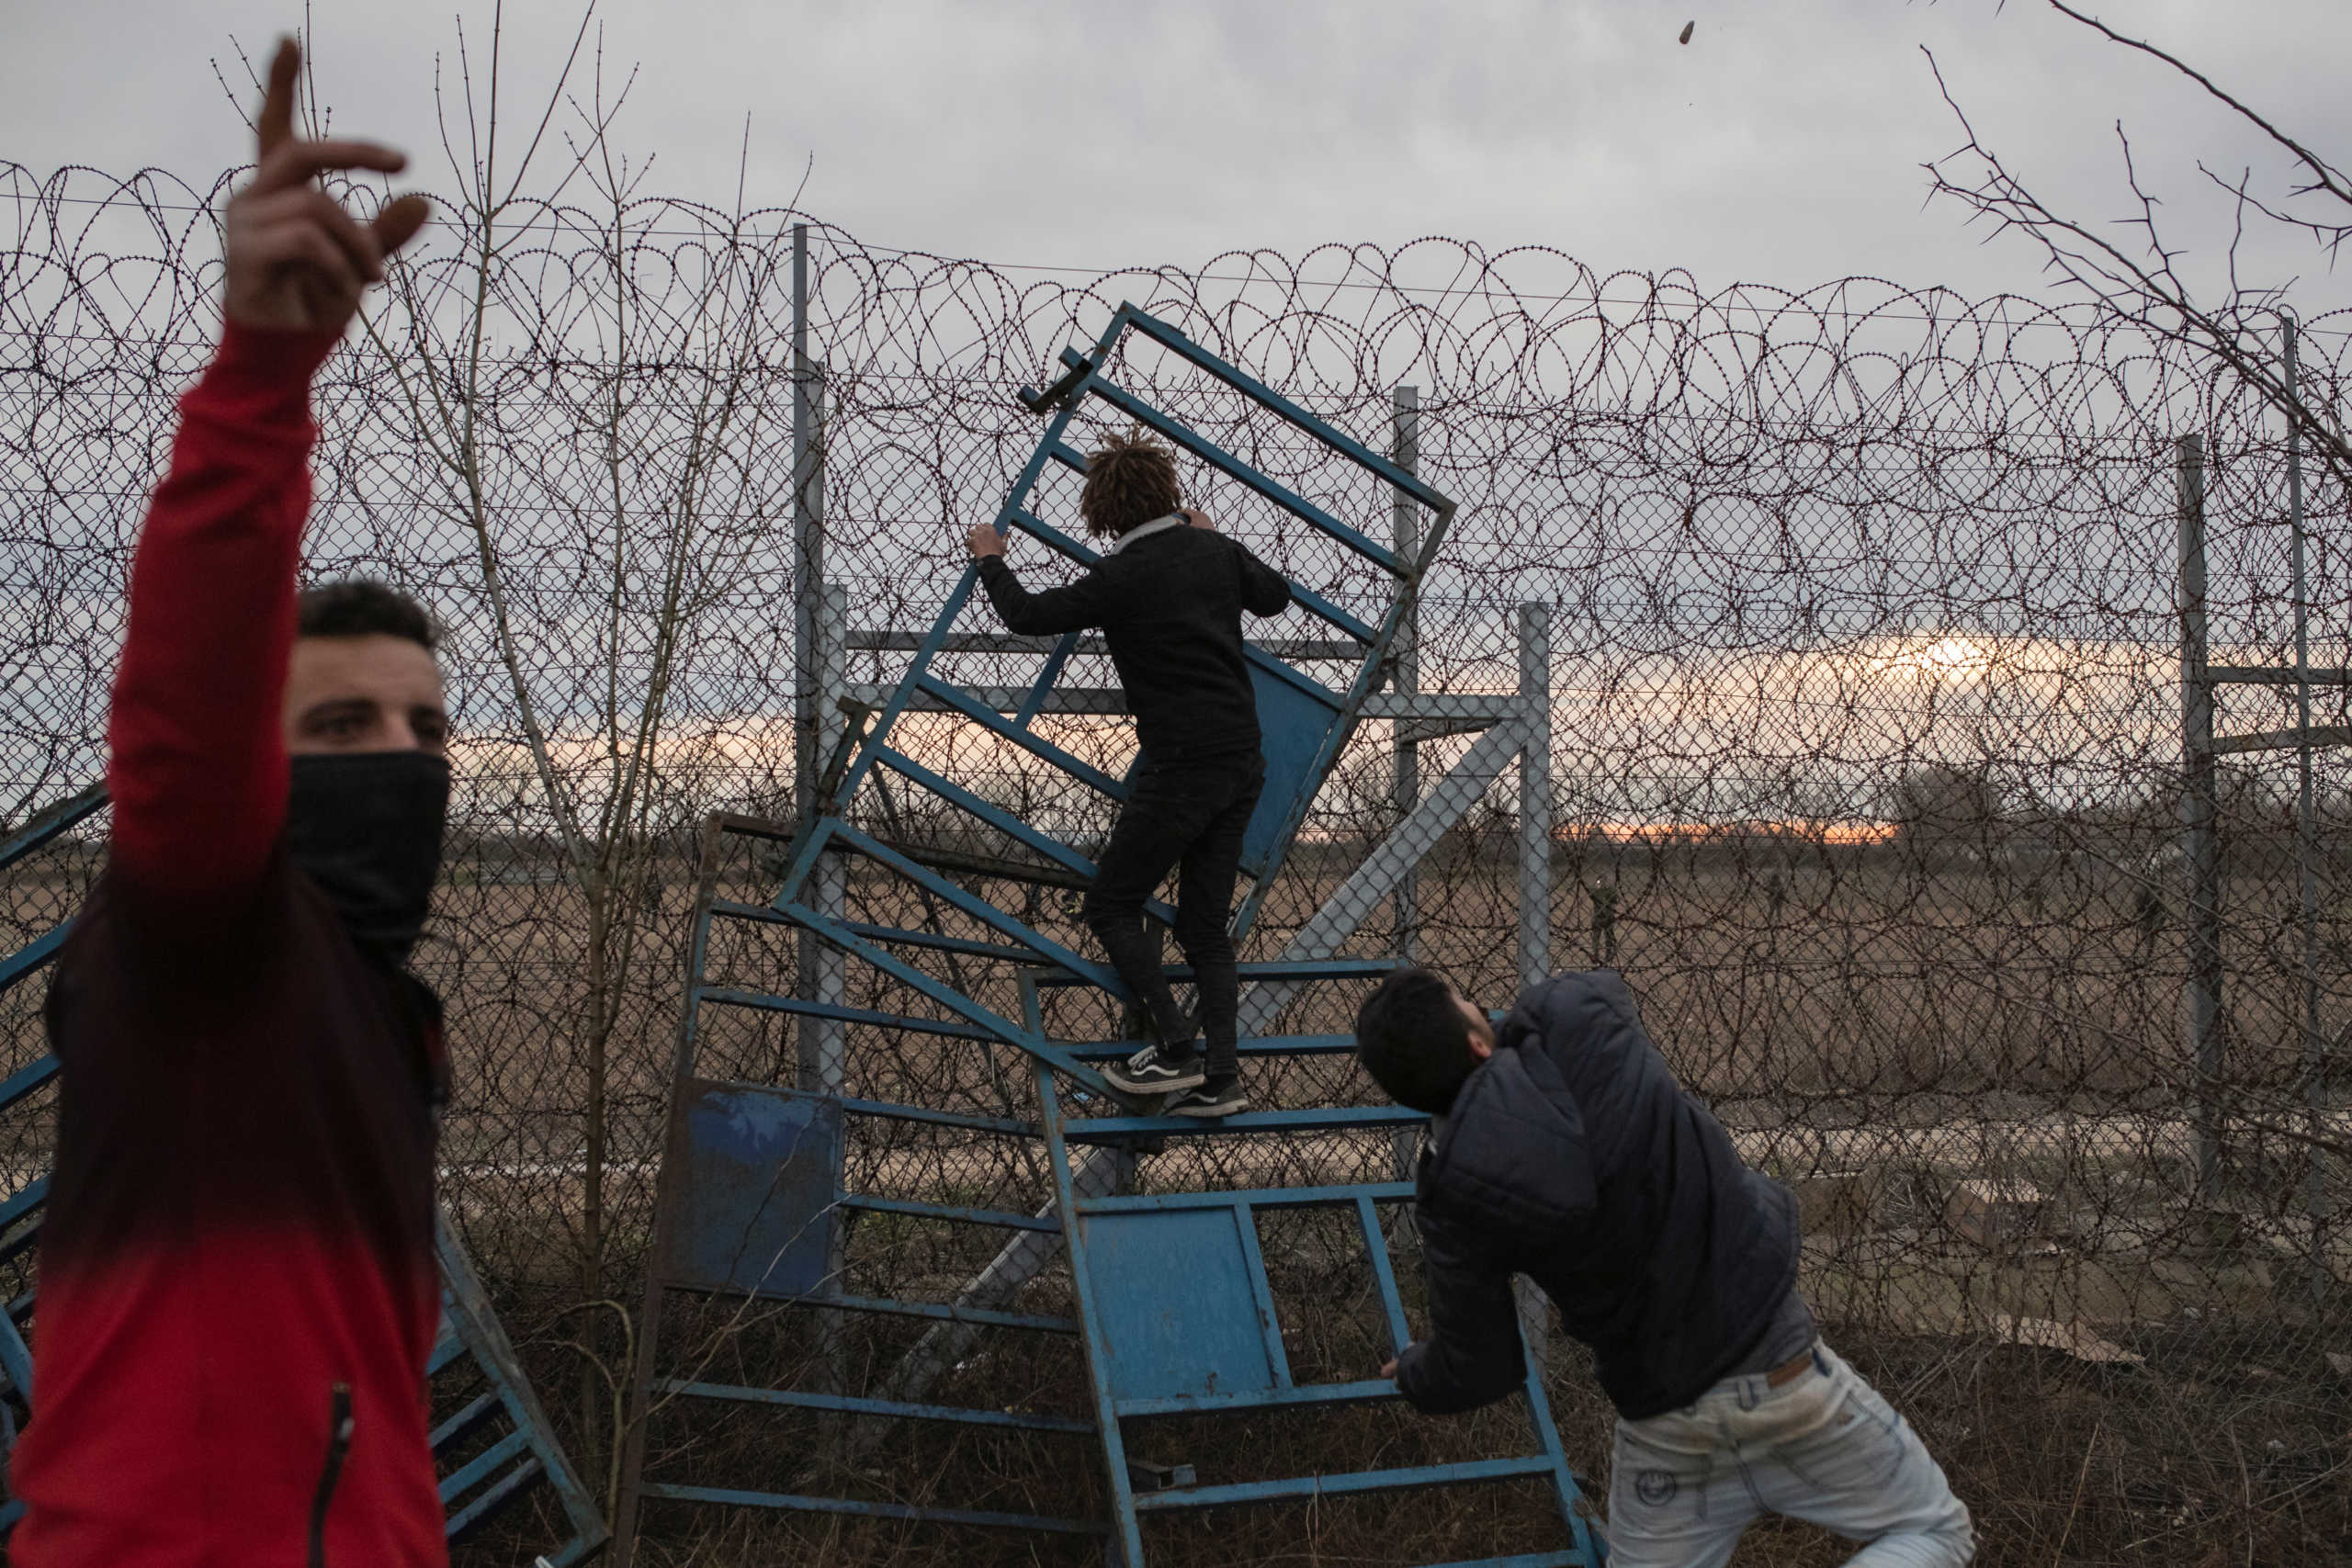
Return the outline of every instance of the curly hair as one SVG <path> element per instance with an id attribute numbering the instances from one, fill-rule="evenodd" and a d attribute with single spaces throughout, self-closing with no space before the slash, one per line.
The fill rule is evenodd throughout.
<path id="1" fill-rule="evenodd" d="M 1112 434 L 1090 456 L 1079 507 L 1090 535 L 1114 537 L 1176 511 L 1182 503 L 1173 453 L 1137 428 L 1125 434 Z"/>
<path id="2" fill-rule="evenodd" d="M 305 590 L 297 598 L 297 636 L 304 637 L 346 637 L 383 635 L 415 642 L 430 652 L 438 649 L 439 629 L 430 613 L 415 599 L 380 581 L 356 579 L 334 581 Z"/>

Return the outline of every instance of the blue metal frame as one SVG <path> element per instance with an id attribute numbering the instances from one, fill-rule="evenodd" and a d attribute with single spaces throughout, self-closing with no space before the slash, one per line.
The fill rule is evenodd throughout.
<path id="1" fill-rule="evenodd" d="M 439 1480 L 447 1539 L 454 1544 L 474 1533 L 542 1480 L 555 1491 L 571 1532 L 540 1558 L 551 1568 L 571 1568 L 594 1556 L 609 1537 L 599 1511 L 554 1436 L 461 1244 L 437 1215 L 435 1247 L 443 1291 L 443 1317 L 428 1364 L 429 1378 L 479 1375 L 484 1387 L 428 1435 L 436 1462 L 451 1465 Z M 87 788 L 0 841 L 0 872 L 88 819 L 107 803 L 106 789 L 101 785 Z M 38 1303 L 36 1288 L 7 1303 L 0 1324 L 0 1387 L 31 1407 L 31 1354 L 23 1331 Z M 36 1243 L 50 1178 L 44 1173 L 0 1201 L 0 1235 L 31 1220 L 0 1244 L 0 1261 L 14 1259 Z M 54 959 L 71 928 L 71 917 L 0 961 L 0 992 L 4 992 Z M 56 1076 L 60 1064 L 52 1054 L 23 1066 L 0 1082 L 0 1115 L 13 1111 Z M 23 1505 L 11 1501 L 0 1507 L 0 1538 L 16 1524 Z M 494 1441 L 462 1461 L 486 1428 L 502 1422 L 506 1428 Z M 13 1431 L 0 1427 L 0 1475 Z"/>
<path id="2" fill-rule="evenodd" d="M 1308 1207 L 1351 1208 L 1372 1262 L 1392 1354 L 1400 1353 L 1411 1338 L 1376 1206 L 1411 1200 L 1414 1189 L 1407 1182 L 1080 1197 L 1069 1155 L 1082 1131 L 1177 1134 L 1411 1123 L 1428 1120 L 1413 1112 L 1341 1117 L 1330 1111 L 1275 1111 L 1204 1123 L 1175 1119 L 1066 1117 L 1053 1072 L 1039 1062 L 1035 1077 L 1080 1311 L 1098 1425 L 1114 1504 L 1114 1536 L 1126 1568 L 1144 1568 L 1140 1517 L 1152 1513 L 1541 1477 L 1551 1482 L 1569 1545 L 1560 1551 L 1488 1560 L 1492 1562 L 1604 1568 L 1607 1548 L 1580 1511 L 1581 1492 L 1552 1422 L 1535 1358 L 1529 1356 L 1522 1392 L 1537 1452 L 1487 1460 L 1338 1474 L 1322 1474 L 1137 1493 L 1132 1483 L 1122 1422 L 1131 1419 L 1339 1406 L 1400 1398 L 1389 1379 L 1298 1386 L 1292 1379 L 1276 1305 L 1256 1239 L 1255 1215 L 1260 1210 Z M 1122 1317 L 1114 1294 L 1128 1289 L 1165 1293 L 1165 1270 L 1148 1280 L 1097 1269 L 1093 1222 L 1188 1213 L 1230 1214 L 1269 1376 L 1264 1386 L 1191 1393 L 1121 1393 L 1120 1383 L 1136 1378 L 1134 1357 L 1148 1345 L 1114 1346 L 1105 1326 Z M 1039 990 L 1060 976 L 1023 976 L 1024 1021 L 1042 1032 Z M 1190 1364 L 1165 1369 L 1174 1381 L 1198 1381 L 1201 1369 Z"/>
<path id="3" fill-rule="evenodd" d="M 1081 985 L 1126 999 L 1116 975 L 850 819 L 850 807 L 879 767 L 999 831 L 1061 878 L 1092 878 L 1091 855 L 985 800 L 895 740 L 897 725 L 916 710 L 956 714 L 1111 800 L 1125 801 L 1129 783 L 1034 731 L 1079 642 L 1074 633 L 1051 643 L 1033 681 L 978 692 L 949 680 L 937 666 L 978 585 L 977 566 L 964 570 L 881 706 L 855 714 L 808 818 L 786 830 L 741 818 L 713 818 L 706 841 L 675 1059 L 670 1142 L 658 1190 L 655 1247 L 639 1326 L 639 1378 L 624 1465 L 617 1551 L 628 1568 L 642 1503 L 656 1500 L 1106 1534 L 1122 1562 L 1141 1568 L 1137 1510 L 1340 1491 L 1431 1485 L 1552 1471 L 1545 1458 L 1155 1494 L 1139 1505 L 1125 1461 L 1121 1417 L 1352 1403 L 1396 1396 L 1383 1382 L 1294 1387 L 1254 1228 L 1259 1210 L 1308 1205 L 1352 1208 L 1365 1225 L 1396 1344 L 1405 1328 L 1373 1204 L 1408 1196 L 1398 1185 L 1080 1199 L 1070 1146 L 1129 1148 L 1164 1137 L 1396 1128 L 1425 1120 L 1384 1105 L 1250 1112 L 1212 1122 L 1136 1114 L 1066 1115 L 1062 1096 L 1106 1110 L 1114 1101 L 1094 1065 L 1133 1048 L 1131 1043 L 1056 1041 L 1043 1029 L 1038 987 Z M 1036 1079 L 1040 1122 L 832 1097 L 840 1115 L 893 1118 L 1046 1141 L 1057 1203 L 1042 1215 L 849 1192 L 836 1160 L 831 1191 L 791 1201 L 1066 1239 L 1080 1304 L 1076 1319 L 808 1290 L 793 1300 L 820 1313 L 866 1312 L 1080 1335 L 1097 1391 L 1093 1423 L 844 1394 L 832 1389 L 752 1389 L 656 1373 L 664 1294 L 709 1283 L 671 1277 L 671 1236 L 692 1232 L 718 1194 L 694 1191 L 698 1159 L 682 1108 L 706 1085 L 696 1069 L 702 1010 L 710 1005 L 907 1030 L 1024 1052 Z M 994 520 L 1000 535 L 1019 529 L 1075 562 L 1095 564 L 1098 552 L 1040 518 L 1031 499 L 1050 463 L 1083 474 L 1087 463 L 1067 434 L 1088 397 L 1145 425 L 1405 584 L 1417 579 L 1455 510 L 1451 500 L 1132 305 L 1124 305 L 1088 352 L 1064 351 L 1069 372 L 1047 392 L 1022 394 L 1046 427 Z M 865 1501 L 710 1483 L 723 1477 L 647 1477 L 645 1425 L 658 1397 L 729 1401 L 873 1417 L 1097 1434 L 1119 1504 L 1106 1523 Z M 1209 1228 L 1233 1290 L 1234 1348 L 1263 1382 L 1210 1395 L 1111 1393 L 1106 1308 L 1138 1306 L 1131 1295 L 1106 1301 L 1077 1233 L 1148 1215 Z M 1437 513 L 1421 557 L 1407 559 L 1114 382 L 1104 368 L 1129 331 L 1174 353 Z M 1233 921 L 1237 935 L 1248 931 L 1400 626 L 1406 595 L 1396 594 L 1375 623 L 1295 582 L 1294 600 L 1362 645 L 1348 679 L 1339 690 L 1254 646 L 1247 652 L 1261 703 L 1292 744 L 1268 752 L 1283 782 L 1252 826 L 1244 865 L 1254 876 Z M 713 920 L 797 924 L 840 953 L 904 986 L 945 1018 L 907 1016 L 707 981 Z M 885 927 L 820 907 L 812 888 L 826 854 L 855 854 L 888 870 L 926 904 L 928 929 Z M 779 886 L 763 905 L 739 903 L 715 896 L 722 845 L 730 832 L 790 843 Z M 928 953 L 1022 964 L 1022 1016 L 1012 1019 L 910 960 Z M 1387 960 L 1244 964 L 1243 979 L 1280 983 L 1368 977 L 1393 967 Z M 1351 1045 L 1345 1035 L 1254 1038 L 1243 1049 L 1255 1057 L 1338 1054 Z M 977 936 L 950 934 L 938 921 L 943 908 L 986 929 Z M 1021 867 L 995 861 L 978 874 L 1020 881 Z M 1581 1533 L 1576 1552 L 1545 1560 L 1593 1565 Z M 755 1092 L 797 1096 L 784 1086 L 741 1086 Z"/>
<path id="4" fill-rule="evenodd" d="M 701 1013 L 707 1007 L 741 1007 L 789 1016 L 905 1030 L 989 1047 L 1013 1046 L 1084 1082 L 1101 1082 L 1086 1061 L 890 953 L 888 947 L 912 946 L 1050 964 L 1063 952 L 987 904 L 847 823 L 825 818 L 797 836 L 752 819 L 719 815 L 707 823 L 675 1059 L 669 1138 L 658 1187 L 655 1238 L 647 1280 L 616 1539 L 616 1563 L 628 1568 L 644 1505 L 661 1502 L 985 1527 L 1057 1535 L 1103 1535 L 1107 1527 L 1096 1520 L 942 1506 L 890 1503 L 647 1473 L 646 1427 L 657 1401 L 686 1400 L 812 1411 L 843 1416 L 1086 1436 L 1095 1429 L 1091 1421 L 906 1399 L 874 1398 L 821 1388 L 754 1387 L 663 1374 L 660 1364 L 661 1329 L 666 1298 L 680 1292 L 701 1293 L 707 1281 L 685 1277 L 673 1261 L 673 1239 L 695 1224 L 712 1197 L 690 1189 L 693 1131 L 686 1113 L 696 1093 L 714 1088 L 829 1107 L 843 1120 L 869 1117 L 1030 1140 L 1042 1135 L 1035 1122 L 804 1091 L 772 1084 L 716 1085 L 698 1076 Z M 717 866 L 730 837 L 794 842 L 794 854 L 809 866 L 835 843 L 884 863 L 933 897 L 1021 941 L 1012 948 L 827 917 L 790 899 L 754 906 L 716 897 Z M 712 925 L 727 919 L 797 925 L 916 989 L 956 1017 L 925 1019 L 707 982 Z M 943 1302 L 853 1295 L 829 1279 L 797 1293 L 769 1290 L 761 1298 L 796 1311 L 868 1314 L 1035 1333 L 1076 1335 L 1081 1325 L 1069 1317 Z M 810 1210 L 869 1212 L 1015 1235 L 1059 1235 L 1057 1216 L 882 1196 L 849 1190 L 836 1158 L 824 1192 L 804 1203 Z"/>
<path id="5" fill-rule="evenodd" d="M 1099 554 L 1038 517 L 1031 500 L 1050 462 L 1083 473 L 1087 460 L 1068 440 L 1071 422 L 1090 397 L 1145 425 L 1403 582 L 1415 579 L 1449 525 L 1455 506 L 1449 498 L 1131 303 L 1124 303 L 1091 347 L 1061 352 L 1069 373 L 1046 394 L 1024 389 L 1023 399 L 1046 424 L 995 516 L 1000 534 L 1020 529 L 1079 563 L 1094 563 Z M 867 927 L 854 931 L 813 911 L 807 890 L 823 854 L 854 846 L 1031 953 L 1127 1001 L 1124 987 L 1108 967 L 1062 947 L 854 831 L 846 821 L 849 805 L 880 765 L 1007 836 L 1065 874 L 1091 877 L 1091 857 L 989 803 L 893 744 L 893 731 L 919 697 L 981 727 L 1111 799 L 1125 799 L 1125 783 L 1034 733 L 1034 724 L 1077 645 L 1074 636 L 1057 639 L 1015 711 L 1009 716 L 940 673 L 936 662 L 978 586 L 978 564 L 965 569 L 879 712 L 852 739 L 810 820 L 801 825 L 772 906 L 864 963 L 875 964 L 887 946 L 915 946 L 989 956 L 942 941 Z M 1421 557 L 1408 560 L 1119 385 L 1105 368 L 1130 331 L 1165 348 L 1437 513 Z M 1296 751 L 1285 766 L 1296 772 L 1252 828 L 1250 868 L 1256 874 L 1234 918 L 1237 934 L 1248 930 L 1315 795 L 1379 677 L 1380 660 L 1400 624 L 1405 595 L 1396 595 L 1375 625 L 1295 582 L 1294 600 L 1364 645 L 1349 682 L 1338 692 L 1260 649 L 1248 651 L 1252 670 L 1328 715 L 1311 751 Z M 1044 1043 L 994 1015 L 976 1016 L 969 1001 L 952 1001 L 913 965 L 899 961 L 876 965 L 1017 1047 L 1037 1054 Z M 1100 1089 L 1086 1064 L 1064 1053 L 1046 1052 L 1057 1068 Z M 1172 921 L 1173 910 L 1155 903 L 1153 915 Z"/>

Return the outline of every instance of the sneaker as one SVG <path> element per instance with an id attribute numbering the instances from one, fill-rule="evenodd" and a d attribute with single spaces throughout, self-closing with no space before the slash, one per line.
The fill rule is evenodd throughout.
<path id="1" fill-rule="evenodd" d="M 1218 1084 L 1206 1084 L 1176 1096 L 1163 1110 L 1163 1114 L 1206 1119 L 1220 1119 L 1246 1109 L 1248 1101 L 1237 1080 L 1229 1079 Z"/>
<path id="2" fill-rule="evenodd" d="M 1107 1066 L 1102 1069 L 1105 1079 L 1117 1090 L 1134 1096 L 1151 1096 L 1196 1089 L 1205 1082 L 1204 1060 L 1196 1052 L 1175 1055 L 1157 1043 L 1136 1053 L 1125 1063 Z"/>

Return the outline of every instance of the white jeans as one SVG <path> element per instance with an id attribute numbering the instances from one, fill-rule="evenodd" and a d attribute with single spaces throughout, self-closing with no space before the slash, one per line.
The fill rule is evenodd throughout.
<path id="1" fill-rule="evenodd" d="M 1688 1408 L 1618 1425 L 1610 1491 L 1609 1526 L 1611 1568 L 1723 1568 L 1747 1525 L 1768 1512 L 1812 1522 L 1865 1545 L 1849 1562 L 1860 1568 L 1961 1568 L 1975 1550 L 1969 1515 L 1916 1433 L 1851 1367 L 1817 1341 L 1812 1369 L 1775 1390 L 1760 1373 L 1723 1380 Z"/>

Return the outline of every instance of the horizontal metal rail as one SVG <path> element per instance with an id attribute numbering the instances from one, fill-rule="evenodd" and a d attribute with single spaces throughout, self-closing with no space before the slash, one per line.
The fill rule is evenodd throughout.
<path id="1" fill-rule="evenodd" d="M 1392 1202 L 1414 1198 L 1415 1184 L 1407 1180 L 1378 1183 L 1265 1189 L 1118 1194 L 1080 1199 L 1076 1206 L 1080 1213 L 1164 1212 L 1242 1205 L 1254 1209 L 1270 1209 L 1353 1205 L 1364 1198 L 1376 1202 Z"/>
<path id="2" fill-rule="evenodd" d="M 993 1032 L 971 1023 L 930 1020 L 736 987 L 702 986 L 695 987 L 695 1000 L 855 1023 L 869 1024 L 946 1037 L 996 1043 L 1001 1038 Z"/>
<path id="3" fill-rule="evenodd" d="M 1423 1124 L 1429 1120 L 1426 1113 L 1400 1106 L 1241 1112 L 1219 1119 L 1165 1116 L 1131 1116 L 1070 1119 L 1064 1123 L 1066 1134 L 1071 1142 L 1094 1142 L 1102 1138 L 1138 1134 L 1188 1134 L 1216 1135 L 1276 1132 L 1323 1132 L 1362 1130 Z"/>
<path id="4" fill-rule="evenodd" d="M 1089 1535 L 1106 1535 L 1109 1527 L 1101 1522 L 983 1510 L 930 1506 L 647 1482 L 639 1489 L 645 1498 L 894 1519 L 908 1522 L 950 1524 Z"/>
<path id="5" fill-rule="evenodd" d="M 1330 1406 L 1395 1400 L 1402 1397 L 1394 1380 L 1385 1378 L 1340 1383 L 1312 1384 L 1225 1394 L 1178 1395 L 1119 1400 L 1114 1406 L 1121 1418 L 1193 1415 L 1225 1415 L 1261 1409 Z"/>
<path id="6" fill-rule="evenodd" d="M 1553 1460 L 1539 1456 L 1311 1476 L 1137 1494 L 1133 1501 L 1137 1510 L 1152 1512 L 1433 1487 L 1553 1475 Z"/>
<path id="7" fill-rule="evenodd" d="M 836 1200 L 841 1207 L 858 1211 L 966 1223 L 1059 1235 L 1061 1227 L 1057 1220 L 1035 1214 L 888 1198 L 849 1193 Z"/>
<path id="8" fill-rule="evenodd" d="M 944 1422 L 1055 1433 L 1091 1436 L 1097 1430 L 1091 1421 L 1046 1415 L 892 1401 L 852 1396 L 666 1379 L 656 1381 L 657 1390 L 686 1397 L 905 1419 Z"/>
<path id="9" fill-rule="evenodd" d="M 2218 755 L 2300 747 L 2306 744 L 2319 749 L 2352 745 L 2352 727 L 2330 726 L 2308 728 L 2255 732 L 2213 739 L 2211 749 Z"/>
<path id="10" fill-rule="evenodd" d="M 1355 1050 L 1355 1036 L 1344 1034 L 1322 1034 L 1315 1035 L 1280 1035 L 1243 1037 L 1237 1046 L 1241 1056 L 1276 1056 L 1283 1057 L 1350 1054 Z M 1084 1061 L 1124 1060 L 1140 1049 L 1138 1041 L 1131 1040 L 1091 1042 L 1071 1047 L 1071 1055 Z"/>

